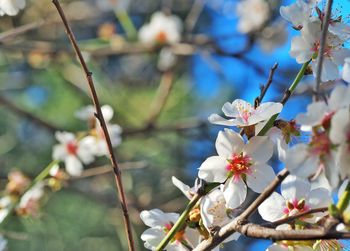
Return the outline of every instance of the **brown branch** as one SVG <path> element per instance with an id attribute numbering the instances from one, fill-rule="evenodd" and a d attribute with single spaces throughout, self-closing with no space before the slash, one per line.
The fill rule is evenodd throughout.
<path id="1" fill-rule="evenodd" d="M 23 109 L 16 105 L 6 98 L 4 96 L 0 95 L 0 104 L 15 114 L 21 117 L 24 117 L 30 120 L 37 125 L 42 127 L 49 131 L 49 132 L 53 133 L 57 131 L 63 130 L 63 129 L 46 121 Z"/>
<path id="2" fill-rule="evenodd" d="M 275 227 L 289 222 L 294 221 L 294 220 L 310 214 L 322 212 L 328 211 L 328 207 L 321 207 L 323 208 L 318 208 L 312 209 L 308 211 L 291 216 L 285 218 L 269 223 L 268 223 L 263 226 L 270 227 Z"/>
<path id="3" fill-rule="evenodd" d="M 272 82 L 273 78 L 273 76 L 275 72 L 278 67 L 278 63 L 275 63 L 273 67 L 270 70 L 270 72 L 266 84 L 261 86 L 261 91 L 259 97 L 256 98 L 254 104 L 255 108 L 259 106 L 261 103 L 264 97 Z"/>
<path id="4" fill-rule="evenodd" d="M 122 181 L 121 172 L 114 154 L 112 145 L 110 137 L 104 117 L 101 108 L 97 94 L 92 77 L 92 74 L 89 70 L 83 57 L 74 35 L 70 26 L 67 20 L 63 10 L 58 0 L 53 0 L 53 4 L 55 5 L 60 16 L 66 29 L 67 35 L 75 51 L 81 65 L 85 73 L 87 82 L 90 90 L 92 99 L 96 110 L 95 116 L 99 121 L 105 137 L 107 146 L 108 147 L 109 155 L 114 172 L 114 175 L 119 196 L 119 200 L 123 213 L 124 224 L 127 237 L 128 245 L 130 251 L 134 251 L 135 249 L 132 233 L 130 218 L 129 217 L 127 205 Z"/>
<path id="5" fill-rule="evenodd" d="M 154 99 L 151 105 L 150 113 L 147 122 L 147 126 L 153 126 L 160 115 L 168 99 L 174 84 L 173 76 L 174 76 L 172 72 L 168 71 L 168 72 L 163 73 L 157 92 L 157 94 Z"/>
<path id="6" fill-rule="evenodd" d="M 73 176 L 69 178 L 72 180 L 80 179 L 84 178 L 96 176 L 101 175 L 112 172 L 113 171 L 110 166 L 111 165 L 103 165 L 105 166 L 101 166 L 88 169 L 84 170 L 82 174 L 79 176 Z M 142 169 L 146 167 L 147 167 L 147 163 L 144 161 L 139 161 L 137 162 L 131 162 L 119 163 L 119 166 L 121 170 L 131 170 Z"/>
<path id="7" fill-rule="evenodd" d="M 193 251 L 208 250 L 212 249 L 224 241 L 224 240 L 237 231 L 243 234 L 246 234 L 245 231 L 241 231 L 242 226 L 248 225 L 247 220 L 250 215 L 254 213 L 261 204 L 263 202 L 272 194 L 280 183 L 289 175 L 289 171 L 287 169 L 283 169 L 275 178 L 264 190 L 236 219 L 222 228 L 221 228 L 219 232 L 211 238 L 207 240 L 202 241 Z"/>
<path id="8" fill-rule="evenodd" d="M 315 94 L 315 98 L 317 102 L 319 100 L 320 92 L 321 79 L 323 62 L 327 36 L 329 23 L 330 19 L 332 6 L 333 4 L 333 0 L 328 0 L 327 3 L 325 16 L 324 16 L 322 24 L 322 30 L 320 44 L 320 48 L 318 54 L 318 61 L 316 71 L 316 75 Z"/>
<path id="9" fill-rule="evenodd" d="M 198 20 L 203 9 L 205 4 L 205 0 L 195 0 L 184 22 L 186 31 L 189 34 L 193 30 Z"/>

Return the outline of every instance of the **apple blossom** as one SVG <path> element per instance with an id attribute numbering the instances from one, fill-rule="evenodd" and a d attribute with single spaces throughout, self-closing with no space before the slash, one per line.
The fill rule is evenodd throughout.
<path id="1" fill-rule="evenodd" d="M 223 118 L 217 114 L 210 115 L 208 119 L 211 123 L 220 125 L 231 126 L 245 127 L 246 126 L 254 125 L 260 122 L 265 121 L 282 110 L 283 106 L 281 103 L 268 102 L 260 104 L 256 109 L 249 103 L 241 99 L 237 99 L 231 103 L 227 102 L 223 105 L 222 110 L 227 117 L 231 117 L 234 119 L 227 119 Z"/>
<path id="2" fill-rule="evenodd" d="M 6 186 L 6 192 L 10 194 L 13 194 L 18 195 L 22 194 L 25 190 L 30 184 L 30 179 L 21 172 L 22 171 L 11 171 L 8 175 L 8 182 Z"/>
<path id="3" fill-rule="evenodd" d="M 182 26 L 182 22 L 178 17 L 173 15 L 169 16 L 166 15 L 161 12 L 155 12 L 152 16 L 149 24 L 146 24 L 141 27 L 139 31 L 139 39 L 141 42 L 153 45 L 158 44 L 168 44 L 179 42 L 181 38 Z"/>
<path id="4" fill-rule="evenodd" d="M 331 122 L 330 137 L 331 141 L 338 146 L 337 151 L 336 163 L 339 166 L 342 177 L 350 177 L 350 112 L 349 107 L 340 110 L 334 115 Z"/>
<path id="5" fill-rule="evenodd" d="M 223 191 L 226 202 L 226 206 L 230 208 L 236 208 L 244 202 L 247 192 L 247 185 L 255 192 L 259 193 L 272 181 L 275 176 L 273 169 L 265 163 L 272 157 L 273 151 L 273 144 L 266 136 L 253 136 L 245 146 L 242 136 L 229 128 L 219 132 L 216 142 L 216 149 L 219 155 L 210 157 L 203 162 L 199 169 L 198 177 L 209 182 L 227 182 L 221 188 Z"/>
<path id="6" fill-rule="evenodd" d="M 6 15 L 13 16 L 18 14 L 19 10 L 23 9 L 24 8 L 26 3 L 25 0 L 0 0 L 0 16 Z"/>
<path id="7" fill-rule="evenodd" d="M 52 157 L 56 160 L 60 160 L 65 162 L 65 166 L 67 173 L 73 176 L 78 176 L 82 173 L 83 169 L 83 163 L 88 164 L 94 161 L 94 157 L 93 152 L 91 148 L 92 145 L 91 138 L 86 137 L 80 140 L 77 139 L 72 133 L 66 132 L 56 132 L 55 136 L 59 143 L 53 147 L 53 152 Z"/>
<path id="8" fill-rule="evenodd" d="M 259 213 L 264 220 L 272 222 L 289 216 L 293 216 L 297 214 L 309 211 L 311 209 L 323 207 L 328 206 L 332 201 L 328 190 L 324 188 L 318 188 L 311 190 L 311 185 L 306 179 L 302 179 L 293 175 L 289 175 L 281 184 L 281 194 L 275 192 L 260 205 L 258 209 Z M 299 218 L 299 220 L 311 221 L 315 221 L 315 215 L 321 216 L 321 213 L 310 215 L 312 216 L 308 215 L 307 218 Z"/>
<path id="9" fill-rule="evenodd" d="M 313 70 L 314 77 L 316 73 L 315 69 L 318 62 L 318 55 L 320 47 L 321 33 L 321 29 L 322 23 L 317 17 L 311 18 L 309 22 L 305 23 L 301 31 L 301 36 L 297 36 L 292 39 L 290 54 L 293 58 L 294 57 L 299 64 L 307 62 L 312 59 L 311 65 Z M 326 81 L 337 79 L 339 75 L 338 66 L 343 64 L 345 58 L 350 56 L 350 50 L 343 47 L 345 41 L 333 34 L 329 33 L 328 32 L 327 36 L 324 55 L 324 63 L 323 61 L 321 80 Z"/>
<path id="10" fill-rule="evenodd" d="M 142 235 L 141 234 L 141 239 L 145 242 L 144 245 L 146 249 L 154 250 L 161 241 L 166 235 L 173 226 L 179 217 L 179 215 L 175 213 L 165 213 L 158 209 L 153 209 L 149 211 L 142 211 L 140 215 L 141 220 L 150 228 L 144 231 Z M 197 231 L 189 228 L 185 228 L 177 232 L 174 237 L 166 247 L 165 250 L 176 251 L 187 251 L 189 247 L 194 248 L 197 244 L 199 240 L 199 235 Z"/>
<path id="11" fill-rule="evenodd" d="M 237 3 L 236 13 L 239 19 L 238 24 L 238 30 L 243 33 L 250 33 L 259 30 L 267 22 L 270 17 L 271 13 L 268 1 L 262 0 L 244 0 Z"/>

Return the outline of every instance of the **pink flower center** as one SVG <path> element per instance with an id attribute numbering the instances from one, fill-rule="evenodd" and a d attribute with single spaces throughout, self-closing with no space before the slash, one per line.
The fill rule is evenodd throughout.
<path id="1" fill-rule="evenodd" d="M 66 149 L 68 153 L 72 155 L 76 155 L 77 154 L 78 146 L 76 142 L 74 141 L 69 142 L 66 146 Z"/>
<path id="2" fill-rule="evenodd" d="M 155 38 L 155 39 L 158 43 L 163 44 L 167 42 L 167 34 L 163 31 L 159 31 L 161 32 L 158 32 Z"/>
<path id="3" fill-rule="evenodd" d="M 332 144 L 326 132 L 316 132 L 312 137 L 312 139 L 309 145 L 310 147 L 310 153 L 313 155 L 317 155 L 321 157 L 325 156 L 330 154 Z"/>
<path id="4" fill-rule="evenodd" d="M 178 231 L 175 235 L 171 241 L 171 242 L 175 242 L 176 241 L 177 243 L 181 243 L 181 242 L 185 241 L 185 237 L 184 236 L 185 232 L 184 228 L 183 230 Z M 165 233 L 168 233 L 170 231 L 174 224 L 171 222 L 169 223 L 168 223 L 164 225 L 164 229 Z"/>
<path id="5" fill-rule="evenodd" d="M 229 164 L 225 167 L 228 172 L 228 176 L 230 177 L 234 176 L 233 180 L 236 181 L 244 174 L 251 174 L 252 172 L 253 171 L 249 168 L 252 166 L 252 158 L 247 155 L 245 155 L 242 153 L 238 154 L 234 153 L 232 156 L 232 158 L 227 160 Z"/>
<path id="6" fill-rule="evenodd" d="M 330 112 L 326 114 L 323 118 L 321 123 L 323 127 L 323 128 L 328 129 L 329 129 L 331 124 L 331 120 L 334 114 L 335 114 L 334 110 L 333 112 Z"/>
<path id="7" fill-rule="evenodd" d="M 320 41 L 316 41 L 311 49 L 312 52 L 317 53 L 319 52 L 320 48 Z M 326 45 L 324 51 L 324 56 L 330 57 L 331 55 L 331 53 L 332 47 L 328 45 Z"/>
<path id="8" fill-rule="evenodd" d="M 244 103 L 239 102 L 236 107 L 239 113 L 239 116 L 243 119 L 245 123 L 249 123 L 248 122 L 249 117 L 251 117 L 253 112 L 254 112 L 254 108 L 248 103 L 242 104 Z"/>
<path id="9" fill-rule="evenodd" d="M 298 199 L 294 199 L 292 200 L 286 201 L 286 206 L 283 210 L 283 212 L 286 216 L 290 216 L 305 212 L 309 211 L 311 209 L 310 206 L 306 205 L 305 200 L 306 199 L 296 200 Z"/>

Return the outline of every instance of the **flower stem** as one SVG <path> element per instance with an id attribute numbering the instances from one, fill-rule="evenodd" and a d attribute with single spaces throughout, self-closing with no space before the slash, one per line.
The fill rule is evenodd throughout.
<path id="1" fill-rule="evenodd" d="M 0 225 L 4 225 L 7 220 L 11 214 L 15 209 L 19 203 L 22 196 L 35 186 L 40 182 L 46 178 L 49 174 L 49 173 L 53 166 L 59 163 L 59 161 L 55 160 L 54 160 L 48 164 L 35 178 L 31 184 L 26 188 L 22 195 L 16 198 L 13 203 L 9 208 L 7 214 L 0 223 Z"/>
<path id="2" fill-rule="evenodd" d="M 340 213 L 343 213 L 346 208 L 348 207 L 350 200 L 350 183 L 348 183 L 348 184 L 345 189 L 345 190 L 341 196 L 337 204 L 337 208 L 339 209 Z"/>
<path id="3" fill-rule="evenodd" d="M 284 97 L 282 98 L 281 103 L 284 105 L 288 100 L 291 95 L 295 90 L 297 86 L 298 85 L 305 74 L 305 72 L 311 60 L 310 60 L 303 64 L 293 82 L 290 86 L 285 93 Z M 258 136 L 262 136 L 266 134 L 271 127 L 273 127 L 274 123 L 277 118 L 279 114 L 279 112 L 271 117 L 263 128 L 258 134 Z"/>
<path id="4" fill-rule="evenodd" d="M 120 23 L 120 24 L 126 33 L 128 39 L 132 40 L 136 39 L 137 35 L 137 31 L 130 17 L 126 11 L 124 10 L 116 10 L 115 13 L 115 15 Z"/>
<path id="5" fill-rule="evenodd" d="M 191 199 L 191 200 L 188 204 L 183 212 L 180 216 L 176 223 L 174 225 L 157 247 L 156 250 L 158 251 L 162 251 L 173 238 L 175 235 L 181 228 L 185 222 L 189 213 L 196 204 L 198 201 L 202 196 L 203 195 L 197 194 Z"/>

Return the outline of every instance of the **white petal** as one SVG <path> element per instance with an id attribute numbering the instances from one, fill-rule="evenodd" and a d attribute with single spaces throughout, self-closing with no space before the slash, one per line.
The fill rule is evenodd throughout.
<path id="1" fill-rule="evenodd" d="M 305 198 L 309 195 L 311 186 L 309 182 L 305 179 L 302 179 L 298 177 L 293 175 L 289 175 L 281 184 L 281 193 L 283 197 L 287 200 L 292 200 L 296 199 L 299 200 Z"/>
<path id="2" fill-rule="evenodd" d="M 224 131 L 220 131 L 217 138 L 215 146 L 218 153 L 221 157 L 228 159 L 235 153 L 239 153 L 243 150 L 244 142 L 242 136 L 234 131 L 229 129 L 225 129 Z"/>
<path id="3" fill-rule="evenodd" d="M 308 105 L 306 113 L 300 114 L 297 115 L 296 120 L 297 123 L 303 125 L 312 126 L 319 125 L 321 122 L 325 113 L 327 112 L 328 108 L 326 104 L 324 102 L 320 101 L 321 102 L 314 102 L 309 105 Z"/>
<path id="4" fill-rule="evenodd" d="M 349 83 L 350 83 L 350 57 L 347 58 L 343 61 L 345 61 L 342 73 L 342 76 L 343 80 Z"/>
<path id="5" fill-rule="evenodd" d="M 311 190 L 310 194 L 308 196 L 308 201 L 307 203 L 309 204 L 311 208 L 315 208 L 326 207 L 332 202 L 332 199 L 330 195 L 330 191 L 324 188 L 316 188 L 318 189 Z"/>
<path id="6" fill-rule="evenodd" d="M 239 116 L 239 114 L 237 110 L 236 111 L 235 106 L 232 106 L 234 105 L 228 102 L 227 102 L 223 105 L 222 110 L 224 112 L 225 116 L 230 117 L 235 117 Z"/>
<path id="7" fill-rule="evenodd" d="M 350 132 L 350 112 L 348 108 L 344 108 L 335 113 L 333 117 L 332 118 L 331 123 L 330 138 L 332 142 L 336 144 L 340 144 L 344 142 L 346 142 L 348 133 Z"/>
<path id="8" fill-rule="evenodd" d="M 289 248 L 282 245 L 280 245 L 276 243 L 272 244 L 272 245 L 268 247 L 266 251 L 289 251 Z"/>
<path id="9" fill-rule="evenodd" d="M 228 163 L 226 159 L 219 156 L 213 156 L 206 159 L 199 168 L 198 177 L 205 180 L 209 182 L 223 182 L 227 179 L 227 174 L 226 167 Z"/>
<path id="10" fill-rule="evenodd" d="M 241 205 L 244 201 L 246 197 L 247 193 L 247 189 L 246 185 L 241 178 L 235 180 L 232 178 L 226 182 L 224 186 L 222 184 L 221 188 L 223 191 L 226 202 L 226 206 L 229 208 L 236 208 Z"/>
<path id="11" fill-rule="evenodd" d="M 83 166 L 79 159 L 76 157 L 72 155 L 68 155 L 65 160 L 65 167 L 68 174 L 72 176 L 79 176 L 81 175 L 83 170 Z"/>
<path id="12" fill-rule="evenodd" d="M 258 106 L 253 116 L 249 118 L 249 122 L 250 124 L 254 124 L 264 120 L 268 120 L 269 119 L 274 115 L 280 113 L 283 107 L 284 106 L 280 103 L 268 102 L 264 103 L 261 103 L 259 107 Z"/>
<path id="13" fill-rule="evenodd" d="M 286 205 L 286 202 L 284 198 L 279 194 L 275 192 L 271 194 L 271 196 L 266 199 L 258 208 L 259 213 L 264 220 L 271 222 L 278 220 L 284 217 L 285 216 L 283 212 L 284 209 Z"/>
<path id="14" fill-rule="evenodd" d="M 75 117 L 81 120 L 87 120 L 92 119 L 94 118 L 94 114 L 95 110 L 93 106 L 92 105 L 88 105 L 78 110 L 74 113 Z"/>
<path id="15" fill-rule="evenodd" d="M 104 118 L 107 123 L 113 118 L 113 116 L 114 112 L 112 107 L 108 105 L 105 105 L 101 107 L 101 110 Z"/>
<path id="16" fill-rule="evenodd" d="M 231 126 L 235 125 L 235 124 L 232 119 L 228 120 L 222 117 L 217 114 L 212 114 L 208 117 L 208 121 L 213 124 L 229 126 Z"/>
<path id="17" fill-rule="evenodd" d="M 335 87 L 331 93 L 330 97 L 328 100 L 328 106 L 329 106 L 331 111 L 335 111 L 339 109 L 349 105 L 350 101 L 349 96 L 349 92 L 348 88 L 344 85 L 339 85 Z"/>
<path id="18" fill-rule="evenodd" d="M 185 196 L 189 199 L 193 198 L 192 197 L 191 193 L 190 193 L 192 189 L 187 185 L 185 184 L 174 176 L 172 176 L 172 182 Z"/>
<path id="19" fill-rule="evenodd" d="M 261 163 L 265 163 L 272 157 L 273 153 L 273 144 L 270 139 L 266 136 L 254 136 L 249 140 L 248 144 L 244 146 L 244 151 L 249 157 L 253 158 L 253 161 L 256 162 Z"/>
<path id="20" fill-rule="evenodd" d="M 275 174 L 273 170 L 269 165 L 265 164 L 258 164 L 260 165 L 255 165 L 251 167 L 252 173 L 247 175 L 247 183 L 248 187 L 252 189 L 254 192 L 261 193 L 272 181 L 275 177 Z"/>
<path id="21" fill-rule="evenodd" d="M 177 220 L 179 216 L 177 213 L 165 213 L 159 209 L 153 209 L 149 211 L 145 210 L 140 213 L 140 217 L 144 224 L 150 227 L 163 227 L 171 222 L 175 223 Z"/>
<path id="22" fill-rule="evenodd" d="M 66 146 L 64 145 L 55 145 L 53 148 L 52 158 L 55 160 L 64 160 L 68 154 L 66 148 Z"/>
<path id="23" fill-rule="evenodd" d="M 142 233 L 141 238 L 144 242 L 145 240 L 145 247 L 149 249 L 154 250 L 166 235 L 164 231 L 160 228 L 151 228 L 146 230 Z"/>
<path id="24" fill-rule="evenodd" d="M 71 133 L 67 132 L 61 132 L 57 131 L 55 134 L 56 139 L 61 143 L 67 143 L 72 141 L 75 140 L 75 135 Z"/>

